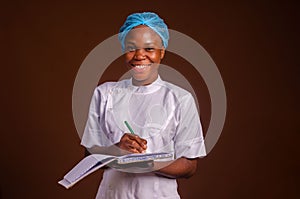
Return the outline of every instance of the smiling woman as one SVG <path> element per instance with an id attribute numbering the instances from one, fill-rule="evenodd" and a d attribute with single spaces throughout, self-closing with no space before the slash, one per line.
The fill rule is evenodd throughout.
<path id="1" fill-rule="evenodd" d="M 127 170 L 118 170 L 113 167 L 105 170 L 102 181 L 97 194 L 97 198 L 105 198 L 124 199 L 141 198 L 145 199 L 160 198 L 178 199 L 180 197 L 177 191 L 177 178 L 188 178 L 195 173 L 197 166 L 197 159 L 206 155 L 201 124 L 195 103 L 191 93 L 160 78 L 158 70 L 168 44 L 169 35 L 167 26 L 161 18 L 155 13 L 146 12 L 129 15 L 120 30 L 119 37 L 125 57 L 125 62 L 130 71 L 132 78 L 113 82 L 107 82 L 102 84 L 95 89 L 90 106 L 89 115 L 81 143 L 91 153 L 96 153 L 116 155 L 121 155 L 125 153 L 143 153 L 170 152 L 174 154 L 171 160 L 167 162 L 154 162 L 145 173 L 131 173 Z M 128 121 L 135 133 L 129 133 L 123 121 Z M 131 165 L 137 168 L 138 165 Z"/>
<path id="2" fill-rule="evenodd" d="M 126 54 L 125 52 L 125 57 L 127 65 L 131 70 L 132 75 L 133 79 L 133 84 L 137 86 L 146 85 L 151 83 L 158 78 L 158 71 L 159 65 L 165 54 L 165 50 L 162 44 L 162 40 L 159 35 L 152 30 L 152 29 L 147 26 L 143 25 L 139 25 L 129 32 L 126 37 L 125 44 Z"/>

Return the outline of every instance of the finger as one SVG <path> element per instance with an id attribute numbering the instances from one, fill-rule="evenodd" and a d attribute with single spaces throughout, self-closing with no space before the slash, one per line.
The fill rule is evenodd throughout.
<path id="1" fill-rule="evenodd" d="M 126 142 L 126 144 L 129 148 L 134 149 L 139 153 L 141 153 L 145 151 L 145 149 L 140 146 L 140 145 L 136 140 L 128 139 Z"/>
<path id="2" fill-rule="evenodd" d="M 140 151 L 135 148 L 130 148 L 128 151 L 132 153 L 142 153 Z"/>
<path id="3" fill-rule="evenodd" d="M 122 137 L 119 143 L 120 148 L 121 148 L 128 151 L 142 153 L 146 150 L 147 146 L 146 145 L 147 141 L 146 140 L 139 137 L 139 136 L 128 133 L 125 133 Z M 133 147 L 136 150 L 132 150 Z"/>
<path id="4" fill-rule="evenodd" d="M 129 137 L 131 140 L 135 140 L 144 150 L 147 148 L 147 141 L 144 139 L 136 135 L 134 135 L 130 134 Z"/>
<path id="5" fill-rule="evenodd" d="M 130 146 L 131 144 L 129 141 L 130 139 L 128 135 L 126 134 L 124 134 L 121 138 L 118 145 L 121 149 L 128 151 L 132 148 Z"/>

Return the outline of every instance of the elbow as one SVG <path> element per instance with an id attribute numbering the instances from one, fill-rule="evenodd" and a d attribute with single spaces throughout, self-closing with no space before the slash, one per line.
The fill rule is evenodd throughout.
<path id="1" fill-rule="evenodd" d="M 184 178 L 188 179 L 192 177 L 196 172 L 197 168 L 196 166 L 193 166 L 189 171 L 184 177 Z"/>
<path id="2" fill-rule="evenodd" d="M 196 173 L 197 169 L 197 160 L 189 160 L 188 170 L 187 171 L 186 175 L 184 175 L 184 178 L 188 179 L 190 178 Z"/>

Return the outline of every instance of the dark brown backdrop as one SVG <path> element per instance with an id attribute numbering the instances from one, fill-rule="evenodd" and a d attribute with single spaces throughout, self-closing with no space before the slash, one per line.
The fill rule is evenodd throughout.
<path id="1" fill-rule="evenodd" d="M 58 2 L 19 1 L 1 2 L 0 14 L 1 32 L 1 152 L 1 199 L 38 198 L 91 199 L 95 196 L 102 172 L 98 171 L 80 182 L 70 190 L 66 190 L 56 183 L 84 154 L 73 122 L 71 105 L 72 97 L 72 89 L 76 74 L 83 60 L 92 49 L 102 41 L 116 33 L 128 14 L 137 11 L 156 11 L 165 19 L 170 28 L 187 34 L 200 43 L 209 53 L 217 65 L 224 80 L 228 99 L 228 109 L 225 127 L 217 144 L 207 157 L 199 161 L 198 173 L 189 180 L 180 180 L 180 192 L 183 199 L 248 198 L 299 198 L 300 194 L 296 189 L 299 185 L 299 126 L 298 121 L 299 107 L 297 103 L 299 99 L 299 62 L 296 58 L 296 53 L 299 47 L 298 30 L 299 23 L 298 4 L 291 1 L 275 1 L 232 3 L 189 1 L 185 0 L 178 3 L 161 1 L 154 3 L 135 1 L 103 3 L 96 1 L 77 2 L 71 1 Z M 207 100 L 203 99 L 204 112 L 203 116 L 204 128 L 207 128 L 210 111 Z M 171 57 L 167 59 L 172 63 L 177 63 Z M 194 79 L 191 72 L 189 78 Z"/>

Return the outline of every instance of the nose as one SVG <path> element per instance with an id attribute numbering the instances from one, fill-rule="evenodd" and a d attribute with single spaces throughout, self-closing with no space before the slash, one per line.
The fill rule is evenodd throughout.
<path id="1" fill-rule="evenodd" d="M 141 60 L 145 59 L 145 53 L 144 49 L 136 49 L 135 52 L 134 58 L 137 60 Z"/>

